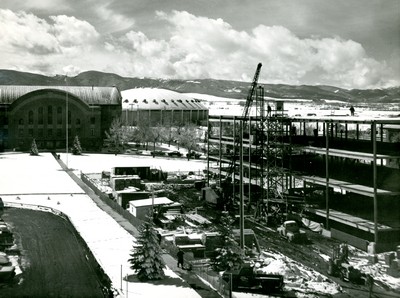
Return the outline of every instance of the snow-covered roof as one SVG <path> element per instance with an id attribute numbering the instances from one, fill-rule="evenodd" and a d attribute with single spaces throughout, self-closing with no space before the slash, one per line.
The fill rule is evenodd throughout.
<path id="1" fill-rule="evenodd" d="M 161 205 L 170 204 L 174 202 L 166 197 L 156 197 L 158 198 L 153 198 L 138 200 L 131 201 L 129 202 L 130 206 L 136 207 L 140 207 L 156 205 Z"/>
<path id="2" fill-rule="evenodd" d="M 42 91 L 55 91 L 67 93 L 77 97 L 89 105 L 119 105 L 121 100 L 121 95 L 119 91 L 116 87 L 107 87 L 85 86 L 35 86 L 13 85 L 4 85 L 0 87 L 0 103 L 11 104 L 18 99 L 30 93 Z"/>
<path id="3" fill-rule="evenodd" d="M 199 99 L 195 99 L 189 96 L 171 90 L 152 88 L 135 88 L 132 89 L 121 91 L 122 99 L 122 110 L 138 110 L 136 109 L 144 110 L 207 110 L 207 108 L 203 105 Z"/>

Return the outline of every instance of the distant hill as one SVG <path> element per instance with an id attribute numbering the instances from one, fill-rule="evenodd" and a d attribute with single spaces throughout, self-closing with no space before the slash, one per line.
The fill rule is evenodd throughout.
<path id="1" fill-rule="evenodd" d="M 143 87 L 162 88 L 184 93 L 198 93 L 230 98 L 245 99 L 247 95 L 251 82 L 245 82 L 222 80 L 207 79 L 191 80 L 176 80 L 141 78 L 134 78 L 122 77 L 116 74 L 93 71 L 83 72 L 74 77 L 67 77 L 59 75 L 52 77 L 37 74 L 0 69 L 0 85 L 43 85 L 54 86 L 58 85 L 89 86 L 117 86 L 121 91 L 137 87 Z M 317 101 L 324 99 L 331 100 L 338 100 L 353 103 L 400 103 L 400 87 L 381 89 L 365 89 L 367 90 L 355 89 L 349 90 L 331 86 L 316 86 L 302 85 L 298 86 L 279 84 L 263 84 L 265 92 L 265 96 L 275 98 L 298 99 L 310 99 Z"/>

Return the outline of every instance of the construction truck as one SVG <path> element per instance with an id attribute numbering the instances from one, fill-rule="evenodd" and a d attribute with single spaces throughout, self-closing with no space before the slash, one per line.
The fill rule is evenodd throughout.
<path id="1" fill-rule="evenodd" d="M 289 242 L 303 243 L 307 242 L 307 236 L 305 232 L 300 230 L 299 226 L 296 221 L 292 220 L 287 220 L 277 229 L 278 233 L 283 237 L 288 239 Z"/>
<path id="2" fill-rule="evenodd" d="M 222 276 L 224 281 L 229 283 L 231 280 L 232 290 L 238 291 L 243 290 L 247 290 L 260 291 L 263 293 L 278 293 L 282 291 L 284 286 L 284 279 L 282 275 L 276 274 L 268 274 L 256 272 L 253 266 L 249 262 L 245 262 L 238 270 L 225 271 Z"/>
<path id="3" fill-rule="evenodd" d="M 348 248 L 346 243 L 343 243 L 333 249 L 333 254 L 332 258 L 329 258 L 328 275 L 338 277 L 342 280 L 345 281 L 361 285 L 365 285 L 367 278 L 366 274 L 361 272 L 360 270 L 355 268 L 348 263 Z"/>

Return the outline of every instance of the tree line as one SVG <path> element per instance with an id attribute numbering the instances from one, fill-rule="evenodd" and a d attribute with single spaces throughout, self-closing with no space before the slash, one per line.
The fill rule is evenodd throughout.
<path id="1" fill-rule="evenodd" d="M 198 127 L 192 123 L 185 123 L 172 121 L 168 119 L 164 119 L 163 123 L 152 124 L 150 120 L 146 119 L 141 120 L 136 126 L 125 126 L 121 118 L 115 118 L 112 122 L 109 130 L 104 133 L 107 135 L 103 146 L 116 149 L 125 149 L 128 143 L 135 143 L 147 150 L 155 150 L 156 144 L 159 143 L 165 143 L 169 145 L 173 144 L 180 148 L 185 148 L 190 151 L 197 150 L 197 144 L 200 140 L 200 137 L 198 133 Z"/>

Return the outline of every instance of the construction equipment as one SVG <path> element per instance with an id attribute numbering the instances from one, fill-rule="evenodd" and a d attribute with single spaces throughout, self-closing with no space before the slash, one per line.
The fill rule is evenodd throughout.
<path id="1" fill-rule="evenodd" d="M 245 122 L 248 120 L 250 108 L 253 102 L 253 97 L 255 93 L 262 65 L 260 62 L 257 66 L 255 74 L 248 93 L 240 122 L 241 129 L 234 128 L 234 140 L 233 151 L 230 160 L 230 162 L 225 179 L 222 183 L 221 187 L 223 191 L 225 205 L 232 207 L 234 199 L 231 189 L 232 183 L 234 184 L 235 180 L 231 178 L 235 170 L 236 163 L 239 158 L 238 153 L 238 149 L 240 148 L 242 140 L 242 130 Z"/>
<path id="2" fill-rule="evenodd" d="M 283 237 L 288 239 L 289 243 L 290 242 L 304 243 L 307 242 L 307 236 L 305 232 L 300 230 L 299 226 L 296 221 L 292 220 L 288 220 L 283 223 L 277 230 L 279 234 Z"/>
<path id="3" fill-rule="evenodd" d="M 328 274 L 329 275 L 337 277 L 340 277 L 341 280 L 351 282 L 357 284 L 364 285 L 366 284 L 367 276 L 359 270 L 350 265 L 348 261 L 348 248 L 346 243 L 343 243 L 338 246 L 333 248 L 333 256 L 329 259 Z"/>
<path id="4" fill-rule="evenodd" d="M 242 114 L 242 121 L 246 121 L 249 115 L 249 111 L 253 101 L 253 96 L 255 93 L 256 88 L 258 81 L 258 80 L 262 65 L 260 62 L 257 66 L 257 68 L 251 85 L 246 99 L 246 103 Z M 236 149 L 240 147 L 241 137 L 240 133 L 236 133 L 235 138 L 233 157 L 230 164 L 228 173 L 226 178 L 230 178 L 234 171 L 235 165 L 235 157 Z"/>
<path id="5" fill-rule="evenodd" d="M 247 291 L 251 289 L 252 290 L 260 290 L 264 293 L 280 293 L 283 289 L 284 283 L 284 279 L 282 275 L 276 274 L 268 274 L 256 272 L 255 268 L 249 263 L 245 262 L 238 270 L 225 271 L 222 276 L 224 281 L 229 282 L 231 279 L 232 289 L 235 290 L 243 290 Z"/>

